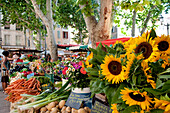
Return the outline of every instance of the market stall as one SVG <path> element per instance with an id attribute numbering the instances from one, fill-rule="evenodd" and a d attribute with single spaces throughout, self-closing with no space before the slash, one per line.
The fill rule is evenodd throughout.
<path id="1" fill-rule="evenodd" d="M 91 47 L 91 45 L 78 45 L 80 46 L 68 47 L 65 49 L 71 51 L 76 52 L 85 52 L 89 51 L 89 47 Z"/>
<path id="2" fill-rule="evenodd" d="M 30 113 L 34 112 L 41 113 L 103 113 L 149 113 L 170 113 L 169 105 L 170 107 L 169 97 L 170 77 L 169 75 L 170 71 L 169 52 L 170 36 L 163 35 L 160 37 L 156 37 L 150 33 L 134 38 L 126 39 L 116 39 L 117 42 L 109 40 L 104 42 L 110 46 L 105 46 L 106 51 L 104 51 L 102 43 L 98 44 L 97 49 L 90 49 L 91 53 L 87 57 L 81 56 L 77 56 L 73 59 L 69 58 L 62 61 L 52 62 L 48 62 L 34 61 L 31 70 L 36 70 L 38 71 L 43 70 L 47 75 L 55 73 L 58 76 L 62 78 L 62 82 L 55 82 L 48 76 L 28 76 L 24 71 L 25 79 L 20 73 L 21 78 L 12 81 L 5 91 L 9 95 L 6 99 L 12 103 L 11 109 L 11 113 L 18 112 L 26 112 Z M 114 44 L 111 47 L 110 44 Z"/>
<path id="3" fill-rule="evenodd" d="M 122 38 L 112 39 L 108 39 L 100 42 L 96 42 L 96 47 L 101 43 L 103 44 L 101 45 L 106 45 L 111 46 L 115 43 L 117 42 L 115 41 L 120 41 L 124 42 L 129 40 L 131 38 L 127 37 L 126 38 Z"/>

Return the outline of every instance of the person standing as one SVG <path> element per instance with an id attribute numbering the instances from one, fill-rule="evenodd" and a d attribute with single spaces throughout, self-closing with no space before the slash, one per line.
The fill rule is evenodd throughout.
<path id="1" fill-rule="evenodd" d="M 1 80 L 3 89 L 3 93 L 8 84 L 9 80 L 9 75 L 10 65 L 10 61 L 8 60 L 12 60 L 15 58 L 9 58 L 9 51 L 3 51 L 2 54 L 3 54 L 5 58 L 4 57 L 3 61 L 1 65 L 2 65 L 3 72 Z"/>

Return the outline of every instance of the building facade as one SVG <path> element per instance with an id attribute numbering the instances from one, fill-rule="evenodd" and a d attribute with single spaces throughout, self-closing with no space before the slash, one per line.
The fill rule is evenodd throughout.
<path id="1" fill-rule="evenodd" d="M 10 24 L 10 25 L 1 26 L 1 30 L 2 44 L 2 49 L 14 49 L 25 48 L 26 46 L 26 41 L 25 39 L 24 32 L 22 31 L 20 26 L 17 26 L 15 23 L 14 25 Z"/>
<path id="2" fill-rule="evenodd" d="M 48 42 L 42 39 L 46 37 L 43 37 L 39 38 L 39 35 L 33 35 L 33 32 L 27 29 L 25 33 L 24 32 L 20 27 L 15 24 L 14 25 L 10 24 L 11 25 L 0 26 L 1 27 L 0 34 L 1 32 L 2 41 L 1 48 L 6 50 L 11 49 L 36 49 L 36 45 L 37 43 L 33 38 L 34 36 L 36 40 L 40 41 L 41 38 L 41 49 L 44 50 L 45 50 L 45 43 L 47 43 Z M 56 44 L 70 44 L 70 33 L 68 28 L 61 28 L 58 24 L 54 31 Z M 47 41 L 47 36 L 46 39 Z"/>

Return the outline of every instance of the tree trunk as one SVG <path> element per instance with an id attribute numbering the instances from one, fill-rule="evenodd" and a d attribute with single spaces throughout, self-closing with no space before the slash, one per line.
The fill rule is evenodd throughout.
<path id="1" fill-rule="evenodd" d="M 55 41 L 54 30 L 53 25 L 52 10 L 52 1 L 50 0 L 46 0 L 46 7 L 47 13 L 46 17 L 40 9 L 37 3 L 36 4 L 36 0 L 31 0 L 32 3 L 35 11 L 36 13 L 41 19 L 45 25 L 47 30 L 48 37 L 47 42 L 48 42 L 47 44 L 51 54 L 52 59 L 55 61 L 58 59 L 57 45 L 54 43 L 56 43 Z"/>
<path id="2" fill-rule="evenodd" d="M 47 32 L 49 36 L 48 35 L 49 39 L 48 37 L 49 46 L 48 44 L 49 48 L 50 51 L 51 55 L 51 56 L 54 61 L 57 61 L 58 57 L 57 47 L 55 39 L 54 30 L 53 25 L 52 10 L 52 0 L 46 0 L 46 6 L 47 12 L 47 16 L 46 16 L 49 21 L 49 26 L 50 27 L 46 26 L 47 28 Z"/>
<path id="3" fill-rule="evenodd" d="M 133 14 L 132 23 L 133 21 L 132 25 L 132 29 L 131 34 L 132 32 L 131 36 L 134 37 L 135 35 L 135 30 L 136 18 L 136 14 L 137 14 L 135 10 L 134 9 Z"/>
<path id="4" fill-rule="evenodd" d="M 153 5 L 148 13 L 148 14 L 144 22 L 144 27 L 142 28 L 141 35 L 144 33 L 147 27 L 147 25 L 149 21 L 151 14 L 152 9 L 156 6 L 154 5 Z"/>
<path id="5" fill-rule="evenodd" d="M 90 38 L 92 43 L 92 47 L 95 48 L 96 48 L 96 42 L 100 42 L 104 40 L 109 39 L 111 35 L 111 29 L 112 27 L 110 26 L 111 22 L 112 8 L 112 0 L 101 0 L 100 18 L 100 19 L 98 23 L 96 19 L 94 16 L 86 16 L 83 12 L 83 16 L 84 18 L 86 23 L 87 29 L 89 33 Z M 84 6 L 80 5 L 81 10 Z"/>

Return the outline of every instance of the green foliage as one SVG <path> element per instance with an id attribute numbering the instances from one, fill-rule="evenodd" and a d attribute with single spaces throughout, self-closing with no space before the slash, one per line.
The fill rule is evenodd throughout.
<path id="1" fill-rule="evenodd" d="M 35 16 L 36 15 L 34 11 L 33 13 L 33 6 L 30 4 L 25 2 L 27 1 L 23 0 L 11 0 L 13 1 L 5 0 L 1 0 L 0 3 L 1 4 L 0 7 L 3 17 L 1 21 L 2 25 L 11 24 L 15 24 L 16 22 L 16 24 L 26 28 L 28 28 L 32 30 L 37 30 L 41 28 L 42 24 L 40 20 L 40 19 Z"/>
<path id="2" fill-rule="evenodd" d="M 149 18 L 152 23 L 152 25 L 150 26 L 147 25 L 147 28 L 148 30 L 154 27 L 158 27 L 155 24 L 156 21 L 158 21 L 158 18 L 159 16 L 166 7 L 167 9 L 169 3 L 166 1 L 156 0 L 145 0 L 141 1 L 141 0 L 135 2 L 132 0 L 123 0 L 120 2 L 116 2 L 115 4 L 120 7 L 116 13 L 116 16 L 114 21 L 119 27 L 120 25 L 120 21 L 117 20 L 120 20 L 125 19 L 124 22 L 125 27 L 124 25 L 122 28 L 126 28 L 127 29 L 122 29 L 121 32 L 126 35 L 127 35 L 126 32 L 127 30 L 132 28 L 132 24 L 133 20 L 132 21 L 133 15 L 133 10 L 135 10 L 137 12 L 135 20 L 136 20 L 136 23 L 135 23 L 138 27 L 140 29 L 144 28 L 146 25 L 145 21 L 149 12 L 151 12 L 151 14 Z"/>
<path id="3" fill-rule="evenodd" d="M 62 27 L 66 27 L 70 26 L 75 29 L 72 33 L 74 36 L 73 40 L 78 44 L 84 44 L 84 39 L 88 37 L 87 33 L 88 33 L 87 31 L 85 22 L 83 16 L 79 7 L 76 3 L 75 5 L 76 0 L 59 0 L 56 6 L 54 7 L 53 8 L 54 15 L 53 16 L 55 22 L 56 20 L 57 24 L 58 24 L 62 26 Z"/>

